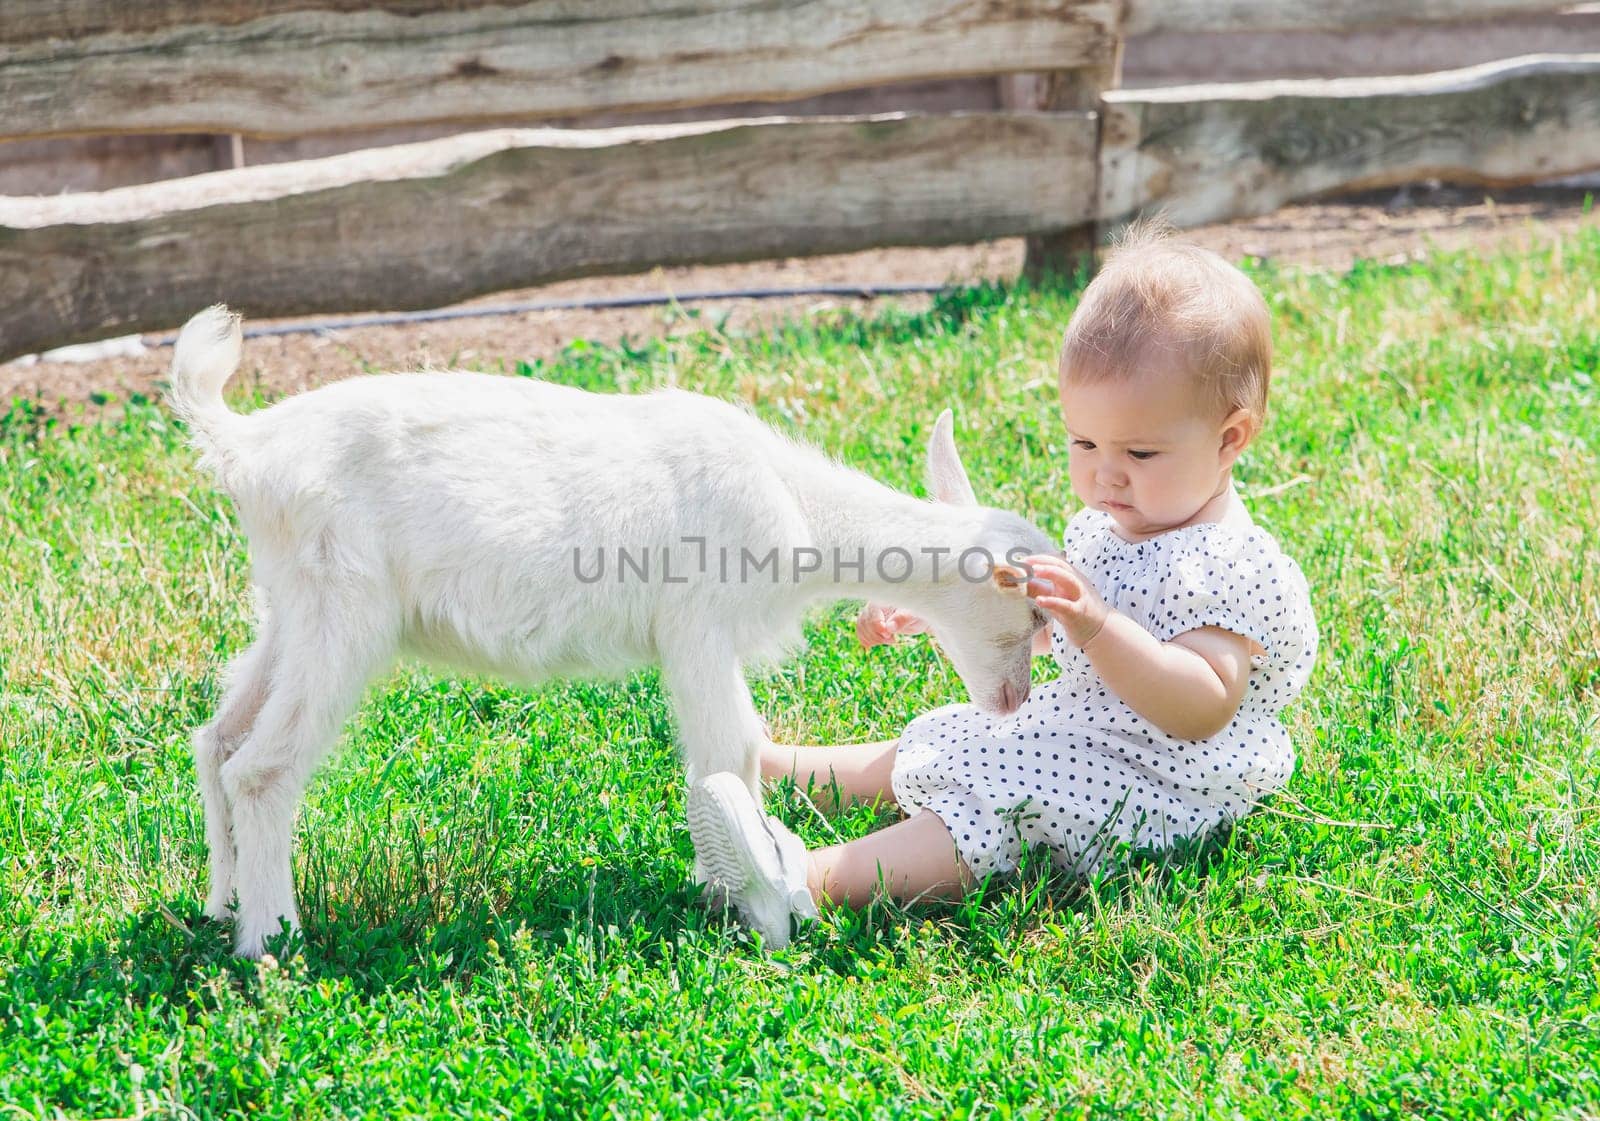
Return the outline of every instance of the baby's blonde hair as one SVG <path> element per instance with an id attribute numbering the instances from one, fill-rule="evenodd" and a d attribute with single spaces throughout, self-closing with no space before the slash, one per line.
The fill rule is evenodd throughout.
<path id="1" fill-rule="evenodd" d="M 1250 279 L 1211 250 L 1175 238 L 1167 224 L 1158 220 L 1133 225 L 1118 241 L 1087 288 L 1066 329 L 1059 365 L 1062 388 L 1073 382 L 1093 382 L 1132 375 L 1154 357 L 1179 359 L 1223 416 L 1244 408 L 1260 421 L 1265 419 L 1272 358 L 1270 323 L 1265 300 Z"/>

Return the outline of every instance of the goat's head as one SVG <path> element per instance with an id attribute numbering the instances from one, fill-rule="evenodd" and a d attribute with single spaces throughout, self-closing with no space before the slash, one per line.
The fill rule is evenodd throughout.
<path id="1" fill-rule="evenodd" d="M 984 711 L 1003 715 L 1015 711 L 1029 695 L 1033 637 L 1049 620 L 1027 595 L 1027 573 L 1016 563 L 1021 557 L 1057 551 L 1053 542 L 1032 523 L 1015 514 L 979 505 L 954 443 L 952 416 L 948 409 L 939 416 L 928 444 L 928 468 L 931 488 L 939 501 L 974 508 L 976 536 L 971 545 L 987 559 L 980 581 L 976 565 L 958 571 L 952 581 L 941 589 L 939 618 L 930 618 L 940 643 L 975 702 Z"/>

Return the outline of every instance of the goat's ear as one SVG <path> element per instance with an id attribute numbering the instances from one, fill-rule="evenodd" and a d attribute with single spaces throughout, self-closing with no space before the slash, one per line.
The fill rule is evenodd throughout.
<path id="1" fill-rule="evenodd" d="M 977 505 L 977 500 L 956 448 L 953 437 L 953 415 L 947 408 L 939 415 L 929 440 L 928 455 L 928 467 L 930 487 L 938 500 L 952 504 Z"/>
<path id="2" fill-rule="evenodd" d="M 1022 569 L 1008 564 L 997 564 L 992 569 L 992 579 L 994 583 L 1002 592 L 1026 595 L 1026 590 L 1028 583 L 1028 573 Z"/>

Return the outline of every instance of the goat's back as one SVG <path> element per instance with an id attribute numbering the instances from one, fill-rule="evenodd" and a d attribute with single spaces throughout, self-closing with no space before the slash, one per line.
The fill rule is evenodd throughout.
<path id="1" fill-rule="evenodd" d="M 535 380 L 462 373 L 369 376 L 329 385 L 250 415 L 228 430 L 233 444 L 224 478 L 252 544 L 258 579 L 270 592 L 323 580 L 391 597 L 405 641 L 422 653 L 483 670 L 524 677 L 625 668 L 653 658 L 662 627 L 734 634 L 737 645 L 770 644 L 775 621 L 756 609 L 762 585 L 711 580 L 716 568 L 684 582 L 685 539 L 704 538 L 707 549 L 766 551 L 806 543 L 806 525 L 784 480 L 784 464 L 816 452 L 792 444 L 740 409 L 702 395 L 670 390 L 641 395 L 598 394 Z M 677 572 L 662 571 L 661 549 L 675 549 Z M 624 551 L 637 566 L 621 571 Z"/>

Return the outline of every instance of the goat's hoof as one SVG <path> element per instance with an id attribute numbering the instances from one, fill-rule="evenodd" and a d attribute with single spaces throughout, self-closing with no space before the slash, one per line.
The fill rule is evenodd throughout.
<path id="1" fill-rule="evenodd" d="M 211 896 L 204 906 L 202 913 L 206 919 L 219 923 L 227 923 L 233 916 L 233 902 L 231 894 L 223 897 Z"/>
<path id="2" fill-rule="evenodd" d="M 272 940 L 279 944 L 275 955 L 281 959 L 290 956 L 291 943 L 295 941 L 300 932 L 300 927 L 297 919 L 284 919 L 280 918 L 270 927 L 263 926 L 252 930 L 248 923 L 236 922 L 237 939 L 234 953 L 237 957 L 254 960 L 262 958 L 267 952 L 267 943 Z"/>

